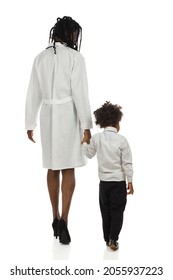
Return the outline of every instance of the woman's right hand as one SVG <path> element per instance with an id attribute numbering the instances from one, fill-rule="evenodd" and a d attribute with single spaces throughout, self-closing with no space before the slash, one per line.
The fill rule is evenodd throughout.
<path id="1" fill-rule="evenodd" d="M 35 143 L 36 143 L 34 139 L 33 138 L 33 130 L 27 130 L 27 134 L 29 139 L 30 140 Z"/>

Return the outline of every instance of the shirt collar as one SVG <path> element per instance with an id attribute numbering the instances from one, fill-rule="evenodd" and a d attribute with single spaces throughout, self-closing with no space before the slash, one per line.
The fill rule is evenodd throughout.
<path id="1" fill-rule="evenodd" d="M 109 127 L 105 127 L 104 130 L 105 131 L 109 131 L 117 133 L 117 129 L 115 127 L 107 126 Z"/>

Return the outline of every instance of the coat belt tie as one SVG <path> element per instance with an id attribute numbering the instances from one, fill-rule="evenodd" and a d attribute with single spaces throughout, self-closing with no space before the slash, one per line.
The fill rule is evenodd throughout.
<path id="1" fill-rule="evenodd" d="M 43 103 L 46 104 L 63 104 L 69 102 L 73 100 L 72 97 L 73 96 L 69 96 L 64 98 L 58 99 L 43 99 Z"/>

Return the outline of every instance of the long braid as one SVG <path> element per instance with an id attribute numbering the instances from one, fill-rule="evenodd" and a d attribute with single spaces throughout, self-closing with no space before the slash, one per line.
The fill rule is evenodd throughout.
<path id="1" fill-rule="evenodd" d="M 67 46 L 78 51 L 80 51 L 82 36 L 82 29 L 80 25 L 74 20 L 70 17 L 65 16 L 62 18 L 58 17 L 57 20 L 56 24 L 51 28 L 49 35 L 49 42 L 53 43 L 54 52 L 56 55 L 56 48 L 55 43 L 58 41 L 62 42 L 67 44 Z"/>

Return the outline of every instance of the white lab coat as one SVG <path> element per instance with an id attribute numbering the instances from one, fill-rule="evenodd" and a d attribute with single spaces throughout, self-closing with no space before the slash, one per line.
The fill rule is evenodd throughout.
<path id="1" fill-rule="evenodd" d="M 37 124 L 37 119 L 40 107 L 41 107 L 40 116 L 40 126 L 42 150 L 43 166 L 45 168 L 55 170 L 73 168 L 85 165 L 86 161 L 82 152 L 81 144 L 82 134 L 82 130 L 92 128 L 92 120 L 89 100 L 88 95 L 88 90 L 85 63 L 83 56 L 78 52 L 60 43 L 56 43 L 56 54 L 54 54 L 54 49 L 51 47 L 45 50 L 35 58 L 33 66 L 26 100 L 25 119 L 25 130 L 34 130 Z"/>

